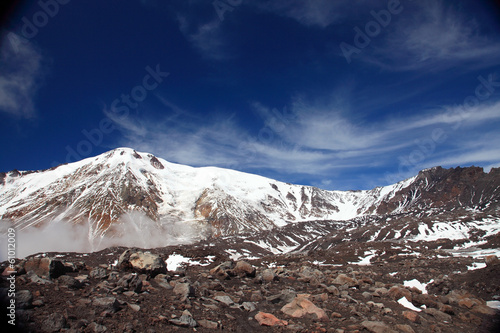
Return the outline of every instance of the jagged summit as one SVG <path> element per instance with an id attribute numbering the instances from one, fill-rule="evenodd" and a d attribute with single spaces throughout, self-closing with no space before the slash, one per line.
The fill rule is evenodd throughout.
<path id="1" fill-rule="evenodd" d="M 395 184 L 370 190 L 354 191 L 326 191 L 314 187 L 288 184 L 264 177 L 216 167 L 193 167 L 172 163 L 148 153 L 138 152 L 129 148 L 118 148 L 97 156 L 43 171 L 13 171 L 0 174 L 0 218 L 13 220 L 18 228 L 23 229 L 53 220 L 67 220 L 74 223 L 89 223 L 91 227 L 90 238 L 95 237 L 111 231 L 113 225 L 124 213 L 141 212 L 154 222 L 166 219 L 184 222 L 194 222 L 213 227 L 213 235 L 228 235 L 254 231 L 269 230 L 298 222 L 313 221 L 344 221 L 364 216 L 394 214 L 415 211 L 423 212 L 436 208 L 450 209 L 454 207 L 486 207 L 498 201 L 500 180 L 496 172 L 484 173 L 481 168 L 457 168 L 453 169 L 433 168 L 422 171 L 416 176 Z"/>

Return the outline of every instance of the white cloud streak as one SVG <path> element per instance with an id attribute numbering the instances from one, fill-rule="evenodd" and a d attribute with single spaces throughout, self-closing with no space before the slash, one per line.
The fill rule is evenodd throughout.
<path id="1" fill-rule="evenodd" d="M 460 106 L 447 106 L 422 114 L 399 120 L 390 119 L 376 123 L 354 120 L 336 106 L 329 108 L 324 105 L 319 106 L 297 99 L 288 110 L 273 110 L 259 103 L 252 103 L 253 107 L 263 120 L 263 126 L 257 134 L 243 130 L 234 116 L 207 121 L 186 114 L 160 122 L 130 118 L 130 122 L 138 122 L 138 128 L 146 129 L 148 136 L 141 136 L 142 131 L 134 132 L 133 128 L 124 129 L 125 136 L 119 144 L 154 153 L 170 161 L 195 166 L 216 166 L 244 170 L 266 170 L 276 174 L 301 175 L 320 180 L 342 174 L 351 173 L 376 167 L 397 168 L 401 160 L 414 159 L 418 152 L 419 159 L 403 172 L 398 172 L 393 178 L 379 179 L 378 185 L 400 180 L 413 175 L 421 169 L 435 165 L 452 166 L 473 163 L 487 165 L 500 161 L 499 150 L 490 143 L 500 142 L 497 136 L 491 137 L 491 131 L 485 130 L 484 125 L 500 123 L 500 102 L 479 105 L 466 117 L 455 115 Z M 176 108 L 172 103 L 165 101 L 170 106 Z M 439 134 L 439 139 L 435 136 L 436 130 Z"/>
<path id="2" fill-rule="evenodd" d="M 442 70 L 462 64 L 472 68 L 484 67 L 499 63 L 500 43 L 498 36 L 488 36 L 481 32 L 481 24 L 473 18 L 467 18 L 452 4 L 448 4 L 443 1 L 428 0 L 430 1 L 421 1 L 410 7 L 405 5 L 405 10 L 395 22 L 390 26 L 381 47 L 376 44 L 372 45 L 376 50 L 374 57 L 366 56 L 362 58 L 387 70 L 419 70 L 424 68 L 430 70 Z"/>
<path id="3" fill-rule="evenodd" d="M 23 118 L 33 118 L 35 115 L 35 104 L 34 100 L 43 75 L 42 65 L 43 59 L 41 53 L 32 43 L 10 32 L 4 40 L 3 46 L 0 51 L 0 111 L 6 113 Z"/>
<path id="4" fill-rule="evenodd" d="M 221 61 L 230 58 L 226 50 L 227 45 L 222 31 L 220 19 L 216 17 L 212 20 L 206 23 L 198 25 L 192 22 L 185 16 L 179 14 L 177 18 L 180 30 L 193 47 L 196 50 L 204 57 L 211 60 Z"/>

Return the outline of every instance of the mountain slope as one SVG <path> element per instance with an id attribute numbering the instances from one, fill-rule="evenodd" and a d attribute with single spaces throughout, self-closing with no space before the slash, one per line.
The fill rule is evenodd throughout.
<path id="1" fill-rule="evenodd" d="M 327 191 L 313 187 L 288 184 L 263 177 L 230 170 L 212 167 L 196 168 L 171 163 L 147 153 L 140 153 L 128 148 L 119 148 L 98 156 L 47 170 L 34 172 L 13 171 L 0 174 L 0 218 L 13 220 L 20 230 L 53 220 L 65 219 L 74 223 L 90 223 L 89 239 L 113 232 L 113 227 L 124 213 L 139 212 L 145 214 L 152 222 L 160 224 L 166 220 L 194 222 L 211 227 L 212 233 L 217 236 L 274 229 L 291 223 L 310 221 L 344 221 L 363 216 L 392 214 L 410 212 L 429 215 L 436 209 L 450 209 L 460 207 L 496 209 L 500 193 L 500 169 L 494 169 L 489 173 L 484 173 L 481 168 L 449 169 L 435 168 L 422 171 L 416 176 L 396 184 L 365 191 Z"/>

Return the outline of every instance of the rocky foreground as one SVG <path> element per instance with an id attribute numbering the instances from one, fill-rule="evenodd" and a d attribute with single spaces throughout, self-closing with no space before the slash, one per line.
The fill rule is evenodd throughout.
<path id="1" fill-rule="evenodd" d="M 500 300 L 500 264 L 497 257 L 491 256 L 479 260 L 471 257 L 455 257 L 442 250 L 443 243 L 409 244 L 398 247 L 389 242 L 378 242 L 371 246 L 367 256 L 360 258 L 366 249 L 364 243 L 337 246 L 328 250 L 266 257 L 257 259 L 231 260 L 227 253 L 209 246 L 185 246 L 146 250 L 113 248 L 90 254 L 66 253 L 43 253 L 15 262 L 16 326 L 7 324 L 8 316 L 2 315 L 2 322 L 10 331 L 29 332 L 199 332 L 225 331 L 236 332 L 416 332 L 499 332 L 500 313 L 496 308 Z M 1 291 L 3 301 L 8 302 L 10 269 L 4 261 Z M 4 312 L 9 302 L 1 305 Z"/>

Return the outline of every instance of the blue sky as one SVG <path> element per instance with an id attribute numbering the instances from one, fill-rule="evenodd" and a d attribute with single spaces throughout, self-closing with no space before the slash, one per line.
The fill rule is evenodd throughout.
<path id="1" fill-rule="evenodd" d="M 124 146 L 151 153 L 170 161 L 195 166 L 215 166 L 255 173 L 287 182 L 317 186 L 327 189 L 367 189 L 392 183 L 414 175 L 421 169 L 439 165 L 446 167 L 478 165 L 488 169 L 500 165 L 500 30 L 499 10 L 494 1 L 328 0 L 277 0 L 271 1 L 221 0 L 132 0 L 89 1 L 44 0 L 22 2 L 3 27 L 0 48 L 0 171 L 42 169 L 96 155 L 111 149 Z"/>

